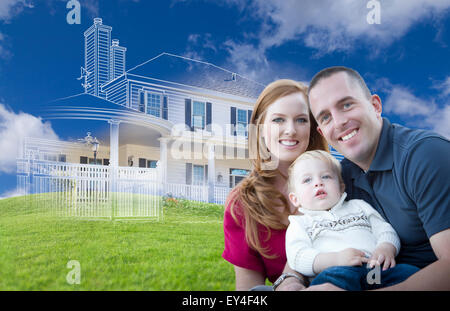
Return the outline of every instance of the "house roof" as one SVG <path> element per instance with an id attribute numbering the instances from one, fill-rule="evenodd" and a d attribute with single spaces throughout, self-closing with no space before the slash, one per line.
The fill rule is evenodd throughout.
<path id="1" fill-rule="evenodd" d="M 103 109 L 115 109 L 119 111 L 128 112 L 132 112 L 136 110 L 134 110 L 99 97 L 90 94 L 84 93 L 74 95 L 70 96 L 53 100 L 48 103 L 46 107 L 50 109 L 48 110 L 61 109 L 64 107 L 69 107 L 73 108 L 78 107 L 88 107 L 96 110 Z"/>
<path id="2" fill-rule="evenodd" d="M 251 98 L 257 98 L 264 88 L 265 85 L 251 80 L 233 72 L 209 63 L 163 52 L 157 56 L 127 71 L 128 74 L 158 79 L 211 90 L 225 93 L 233 95 Z"/>

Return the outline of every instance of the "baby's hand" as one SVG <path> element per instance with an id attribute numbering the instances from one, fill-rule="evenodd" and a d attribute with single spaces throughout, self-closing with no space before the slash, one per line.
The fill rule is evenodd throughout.
<path id="1" fill-rule="evenodd" d="M 359 250 L 352 248 L 348 248 L 338 252 L 337 258 L 338 262 L 338 266 L 360 266 L 364 263 L 367 263 L 369 259 L 365 255 L 365 253 Z"/>
<path id="2" fill-rule="evenodd" d="M 383 271 L 393 267 L 396 265 L 395 258 L 396 248 L 390 243 L 384 242 L 386 243 L 381 243 L 375 250 L 369 260 L 368 267 L 372 268 L 376 265 L 380 265 L 380 267 L 383 263 Z"/>

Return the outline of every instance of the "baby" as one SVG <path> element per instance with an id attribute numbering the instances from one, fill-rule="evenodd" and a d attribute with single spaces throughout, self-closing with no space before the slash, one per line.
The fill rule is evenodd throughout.
<path id="1" fill-rule="evenodd" d="M 383 219 L 380 214 L 364 201 L 360 200 L 344 201 L 346 197 L 345 188 L 341 175 L 341 167 L 339 161 L 328 153 L 323 151 L 315 150 L 306 152 L 299 156 L 289 169 L 289 198 L 292 203 L 304 215 L 295 215 L 289 216 L 290 224 L 286 233 L 286 249 L 288 262 L 291 268 L 308 277 L 316 277 L 312 280 L 311 285 L 316 285 L 328 282 L 347 290 L 360 290 L 380 288 L 400 283 L 419 270 L 414 266 L 403 264 L 396 265 L 395 258 L 401 248 L 399 238 L 392 226 Z M 379 266 L 379 279 L 368 281 L 368 274 L 374 266 Z"/>

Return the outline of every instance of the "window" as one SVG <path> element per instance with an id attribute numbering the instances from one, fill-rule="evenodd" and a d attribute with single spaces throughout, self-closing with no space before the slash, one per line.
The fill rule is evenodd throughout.
<path id="1" fill-rule="evenodd" d="M 155 160 L 147 160 L 147 168 L 156 168 L 157 166 L 157 161 Z"/>
<path id="2" fill-rule="evenodd" d="M 250 171 L 249 170 L 241 169 L 230 169 L 230 188 L 231 188 L 235 187 L 238 183 L 248 175 Z"/>
<path id="3" fill-rule="evenodd" d="M 43 156 L 43 160 L 47 161 L 51 161 L 56 162 L 57 160 L 57 156 L 53 154 L 44 153 Z"/>
<path id="4" fill-rule="evenodd" d="M 80 164 L 87 164 L 88 162 L 88 158 L 84 156 L 80 156 Z"/>
<path id="5" fill-rule="evenodd" d="M 247 130 L 246 132 L 247 124 L 247 110 L 237 109 L 237 119 L 236 130 L 237 136 L 247 136 Z"/>
<path id="6" fill-rule="evenodd" d="M 58 161 L 61 162 L 66 162 L 66 155 L 64 154 L 60 154 L 58 158 Z"/>
<path id="7" fill-rule="evenodd" d="M 102 159 L 98 159 L 98 158 L 94 160 L 94 158 L 89 158 L 89 164 L 103 165 L 102 164 Z"/>
<path id="8" fill-rule="evenodd" d="M 162 97 L 160 94 L 154 93 L 146 92 L 146 104 L 147 110 L 146 108 L 146 113 L 157 117 L 161 117 L 161 107 Z"/>
<path id="9" fill-rule="evenodd" d="M 230 121 L 232 126 L 231 128 L 231 132 L 230 134 L 234 136 L 240 136 L 247 137 L 248 135 L 248 124 L 252 114 L 252 110 L 240 109 L 236 107 L 230 107 Z"/>
<path id="10" fill-rule="evenodd" d="M 205 102 L 201 102 L 195 101 L 193 103 L 192 123 L 194 129 L 204 129 L 205 127 L 205 118 L 206 114 L 205 107 Z"/>
<path id="11" fill-rule="evenodd" d="M 193 175 L 192 184 L 195 185 L 203 185 L 204 183 L 204 166 L 200 165 L 193 165 Z"/>
<path id="12" fill-rule="evenodd" d="M 139 158 L 139 167 L 144 168 L 156 168 L 157 166 L 157 160 L 150 160 L 143 158 Z"/>

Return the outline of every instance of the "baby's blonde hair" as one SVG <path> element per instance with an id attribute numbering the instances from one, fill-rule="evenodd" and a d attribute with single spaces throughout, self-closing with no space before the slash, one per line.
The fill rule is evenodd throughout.
<path id="1" fill-rule="evenodd" d="M 317 159 L 322 161 L 326 163 L 329 167 L 338 177 L 339 182 L 341 186 L 342 192 L 345 190 L 345 185 L 341 175 L 342 170 L 340 162 L 328 152 L 321 150 L 313 150 L 311 151 L 307 151 L 300 155 L 290 166 L 288 170 L 288 192 L 295 192 L 295 176 L 293 176 L 294 170 L 296 165 L 302 161 L 308 159 Z"/>

